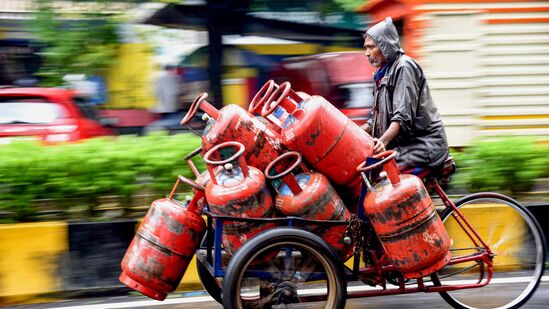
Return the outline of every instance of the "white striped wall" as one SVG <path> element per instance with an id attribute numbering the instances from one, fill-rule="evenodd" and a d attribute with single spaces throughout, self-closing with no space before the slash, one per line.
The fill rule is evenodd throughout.
<path id="1" fill-rule="evenodd" d="M 425 21 L 430 25 L 422 31 L 420 45 L 422 49 L 419 53 L 431 86 L 432 92 L 444 120 L 451 146 L 464 146 L 474 138 L 481 135 L 517 134 L 549 136 L 549 23 L 514 22 L 510 23 L 494 23 L 503 20 L 549 18 L 549 12 L 529 12 L 491 13 L 485 9 L 510 8 L 549 8 L 549 1 L 541 2 L 482 3 L 446 4 L 442 3 L 417 6 L 416 11 L 420 13 L 414 18 Z"/>

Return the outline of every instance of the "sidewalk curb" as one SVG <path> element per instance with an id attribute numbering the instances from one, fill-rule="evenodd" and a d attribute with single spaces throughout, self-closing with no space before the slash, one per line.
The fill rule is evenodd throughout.
<path id="1" fill-rule="evenodd" d="M 55 301 L 60 299 L 129 294 L 134 291 L 120 284 L 117 277 L 120 273 L 120 262 L 135 233 L 139 220 L 122 220 L 110 222 L 90 223 L 50 222 L 10 224 L 0 225 L 0 251 L 4 253 L 0 257 L 0 303 L 5 304 L 28 304 Z M 192 259 L 186 273 L 176 291 L 181 292 L 203 290 L 196 268 L 196 259 Z M 546 242 L 549 241 L 549 204 L 528 204 L 527 207 L 538 220 L 545 234 Z M 549 268 L 549 251 L 548 253 L 545 267 Z"/>

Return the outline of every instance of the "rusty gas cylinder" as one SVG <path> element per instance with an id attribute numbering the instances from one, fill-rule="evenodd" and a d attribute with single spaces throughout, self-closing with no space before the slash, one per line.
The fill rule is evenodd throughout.
<path id="1" fill-rule="evenodd" d="M 180 175 L 169 197 L 154 201 L 145 216 L 121 263 L 122 272 L 119 279 L 125 285 L 147 296 L 157 300 L 164 300 L 168 293 L 176 289 L 198 247 L 206 228 L 206 224 L 201 216 L 201 212 L 204 205 L 204 188 L 193 181 Z M 180 180 L 188 184 L 198 191 L 187 205 L 171 198 Z"/>
<path id="2" fill-rule="evenodd" d="M 270 103 L 263 104 L 262 115 L 266 118 L 278 108 L 282 107 L 289 115 L 280 126 L 282 143 L 291 150 L 300 152 L 308 164 L 314 169 L 327 176 L 336 185 L 351 188 L 350 193 L 359 195 L 361 182 L 356 166 L 362 162 L 367 156 L 372 155 L 374 143 L 372 137 L 321 96 L 302 97 L 291 89 L 290 83 L 286 82 L 279 86 L 266 101 Z"/>
<path id="3" fill-rule="evenodd" d="M 350 220 L 351 215 L 338 195 L 325 176 L 319 173 L 310 171 L 302 161 L 301 153 L 295 152 L 287 152 L 270 163 L 265 172 L 265 178 L 270 179 L 277 192 L 275 207 L 278 212 L 285 216 L 293 216 L 313 220 L 321 220 L 340 221 L 344 222 L 338 225 L 318 224 L 308 224 L 303 227 L 314 232 L 320 236 L 331 246 L 336 250 L 344 262 L 353 255 L 353 242 L 346 233 L 346 221 Z M 280 178 L 282 182 L 278 183 Z"/>
<path id="4" fill-rule="evenodd" d="M 414 175 L 401 175 L 395 160 L 397 153 L 391 150 L 375 156 L 375 158 L 382 160 L 365 168 L 365 161 L 356 170 L 363 172 L 382 166 L 386 174 L 381 181 L 367 194 L 364 204 L 364 210 L 382 244 L 389 259 L 396 267 L 400 268 L 407 279 L 423 277 L 440 269 L 452 258 L 449 250 L 451 241 L 437 213 L 433 203 L 422 181 Z"/>
<path id="5" fill-rule="evenodd" d="M 264 175 L 259 169 L 247 165 L 243 155 L 245 151 L 244 145 L 238 142 L 226 142 L 213 147 L 207 152 L 204 157 L 210 176 L 210 180 L 206 186 L 205 194 L 209 209 L 213 213 L 220 216 L 226 216 L 238 218 L 269 218 L 273 216 L 274 210 L 272 198 L 266 184 Z M 274 227 L 272 223 L 238 221 L 234 220 L 225 220 L 223 228 L 222 243 L 227 253 L 231 255 L 250 238 L 268 228 Z M 214 175 L 214 170 L 218 165 L 222 167 Z"/>
<path id="6" fill-rule="evenodd" d="M 202 134 L 202 153 L 203 155 L 214 146 L 227 141 L 237 141 L 243 144 L 246 150 L 244 155 L 248 164 L 262 170 L 275 158 L 282 153 L 282 147 L 277 130 L 273 125 L 264 123 L 239 106 L 234 104 L 230 104 L 218 110 L 206 101 L 207 93 L 203 93 L 196 97 L 188 112 L 182 120 L 181 125 L 188 123 L 194 116 L 199 108 L 208 114 L 206 127 Z"/>

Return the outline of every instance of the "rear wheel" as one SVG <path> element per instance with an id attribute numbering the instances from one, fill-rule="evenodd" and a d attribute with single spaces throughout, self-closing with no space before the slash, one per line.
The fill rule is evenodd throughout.
<path id="1" fill-rule="evenodd" d="M 344 308 L 346 300 L 346 283 L 342 265 L 333 249 L 318 236 L 306 231 L 292 228 L 274 228 L 253 238 L 240 248 L 229 263 L 223 286 L 223 304 L 225 308 Z"/>
<path id="2" fill-rule="evenodd" d="M 543 274 L 545 257 L 545 241 L 537 222 L 525 207 L 512 199 L 502 195 L 491 193 L 480 193 L 468 196 L 458 201 L 456 205 L 472 227 L 476 230 L 495 255 L 493 259 L 493 277 L 488 285 L 481 288 L 466 289 L 440 293 L 445 300 L 455 308 L 518 308 L 528 300 L 535 291 Z M 475 283 L 486 278 L 487 264 L 479 262 L 469 262 L 447 266 L 432 276 L 435 284 L 452 284 Z M 452 241 L 451 251 L 453 257 L 470 255 L 478 252 L 484 248 L 474 245 L 455 219 L 456 212 L 449 207 L 442 213 L 441 218 Z"/>

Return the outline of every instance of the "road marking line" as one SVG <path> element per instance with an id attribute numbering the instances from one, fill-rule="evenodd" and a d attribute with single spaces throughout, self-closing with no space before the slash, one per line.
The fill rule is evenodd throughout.
<path id="1" fill-rule="evenodd" d="M 174 304 L 196 303 L 203 302 L 208 302 L 215 301 L 212 297 L 208 296 L 204 296 L 200 297 L 174 298 L 169 298 L 163 301 L 149 300 L 144 300 L 124 302 L 114 303 L 110 303 L 91 305 L 82 305 L 66 307 L 55 307 L 53 308 L 72 309 L 107 309 L 128 308 L 148 306 L 160 306 Z"/>
<path id="2" fill-rule="evenodd" d="M 91 305 L 82 305 L 66 307 L 55 307 L 53 308 L 72 309 L 108 309 L 129 308 L 151 306 L 161 306 L 173 304 L 198 303 L 203 302 L 212 302 L 216 300 L 209 296 L 201 296 L 199 297 L 185 297 L 169 298 L 163 301 L 149 300 L 144 300 L 115 303 L 110 303 Z M 527 277 L 518 277 L 514 278 L 510 278 L 492 279 L 491 284 L 526 282 Z M 347 288 L 350 291 L 357 291 L 362 290 L 377 289 L 376 287 L 362 286 L 352 286 Z M 322 289 L 311 289 L 302 291 L 305 294 L 315 294 L 322 291 Z M 549 282 L 549 276 L 543 276 L 541 279 L 542 282 Z M 452 284 L 463 283 L 462 281 L 453 281 Z"/>

